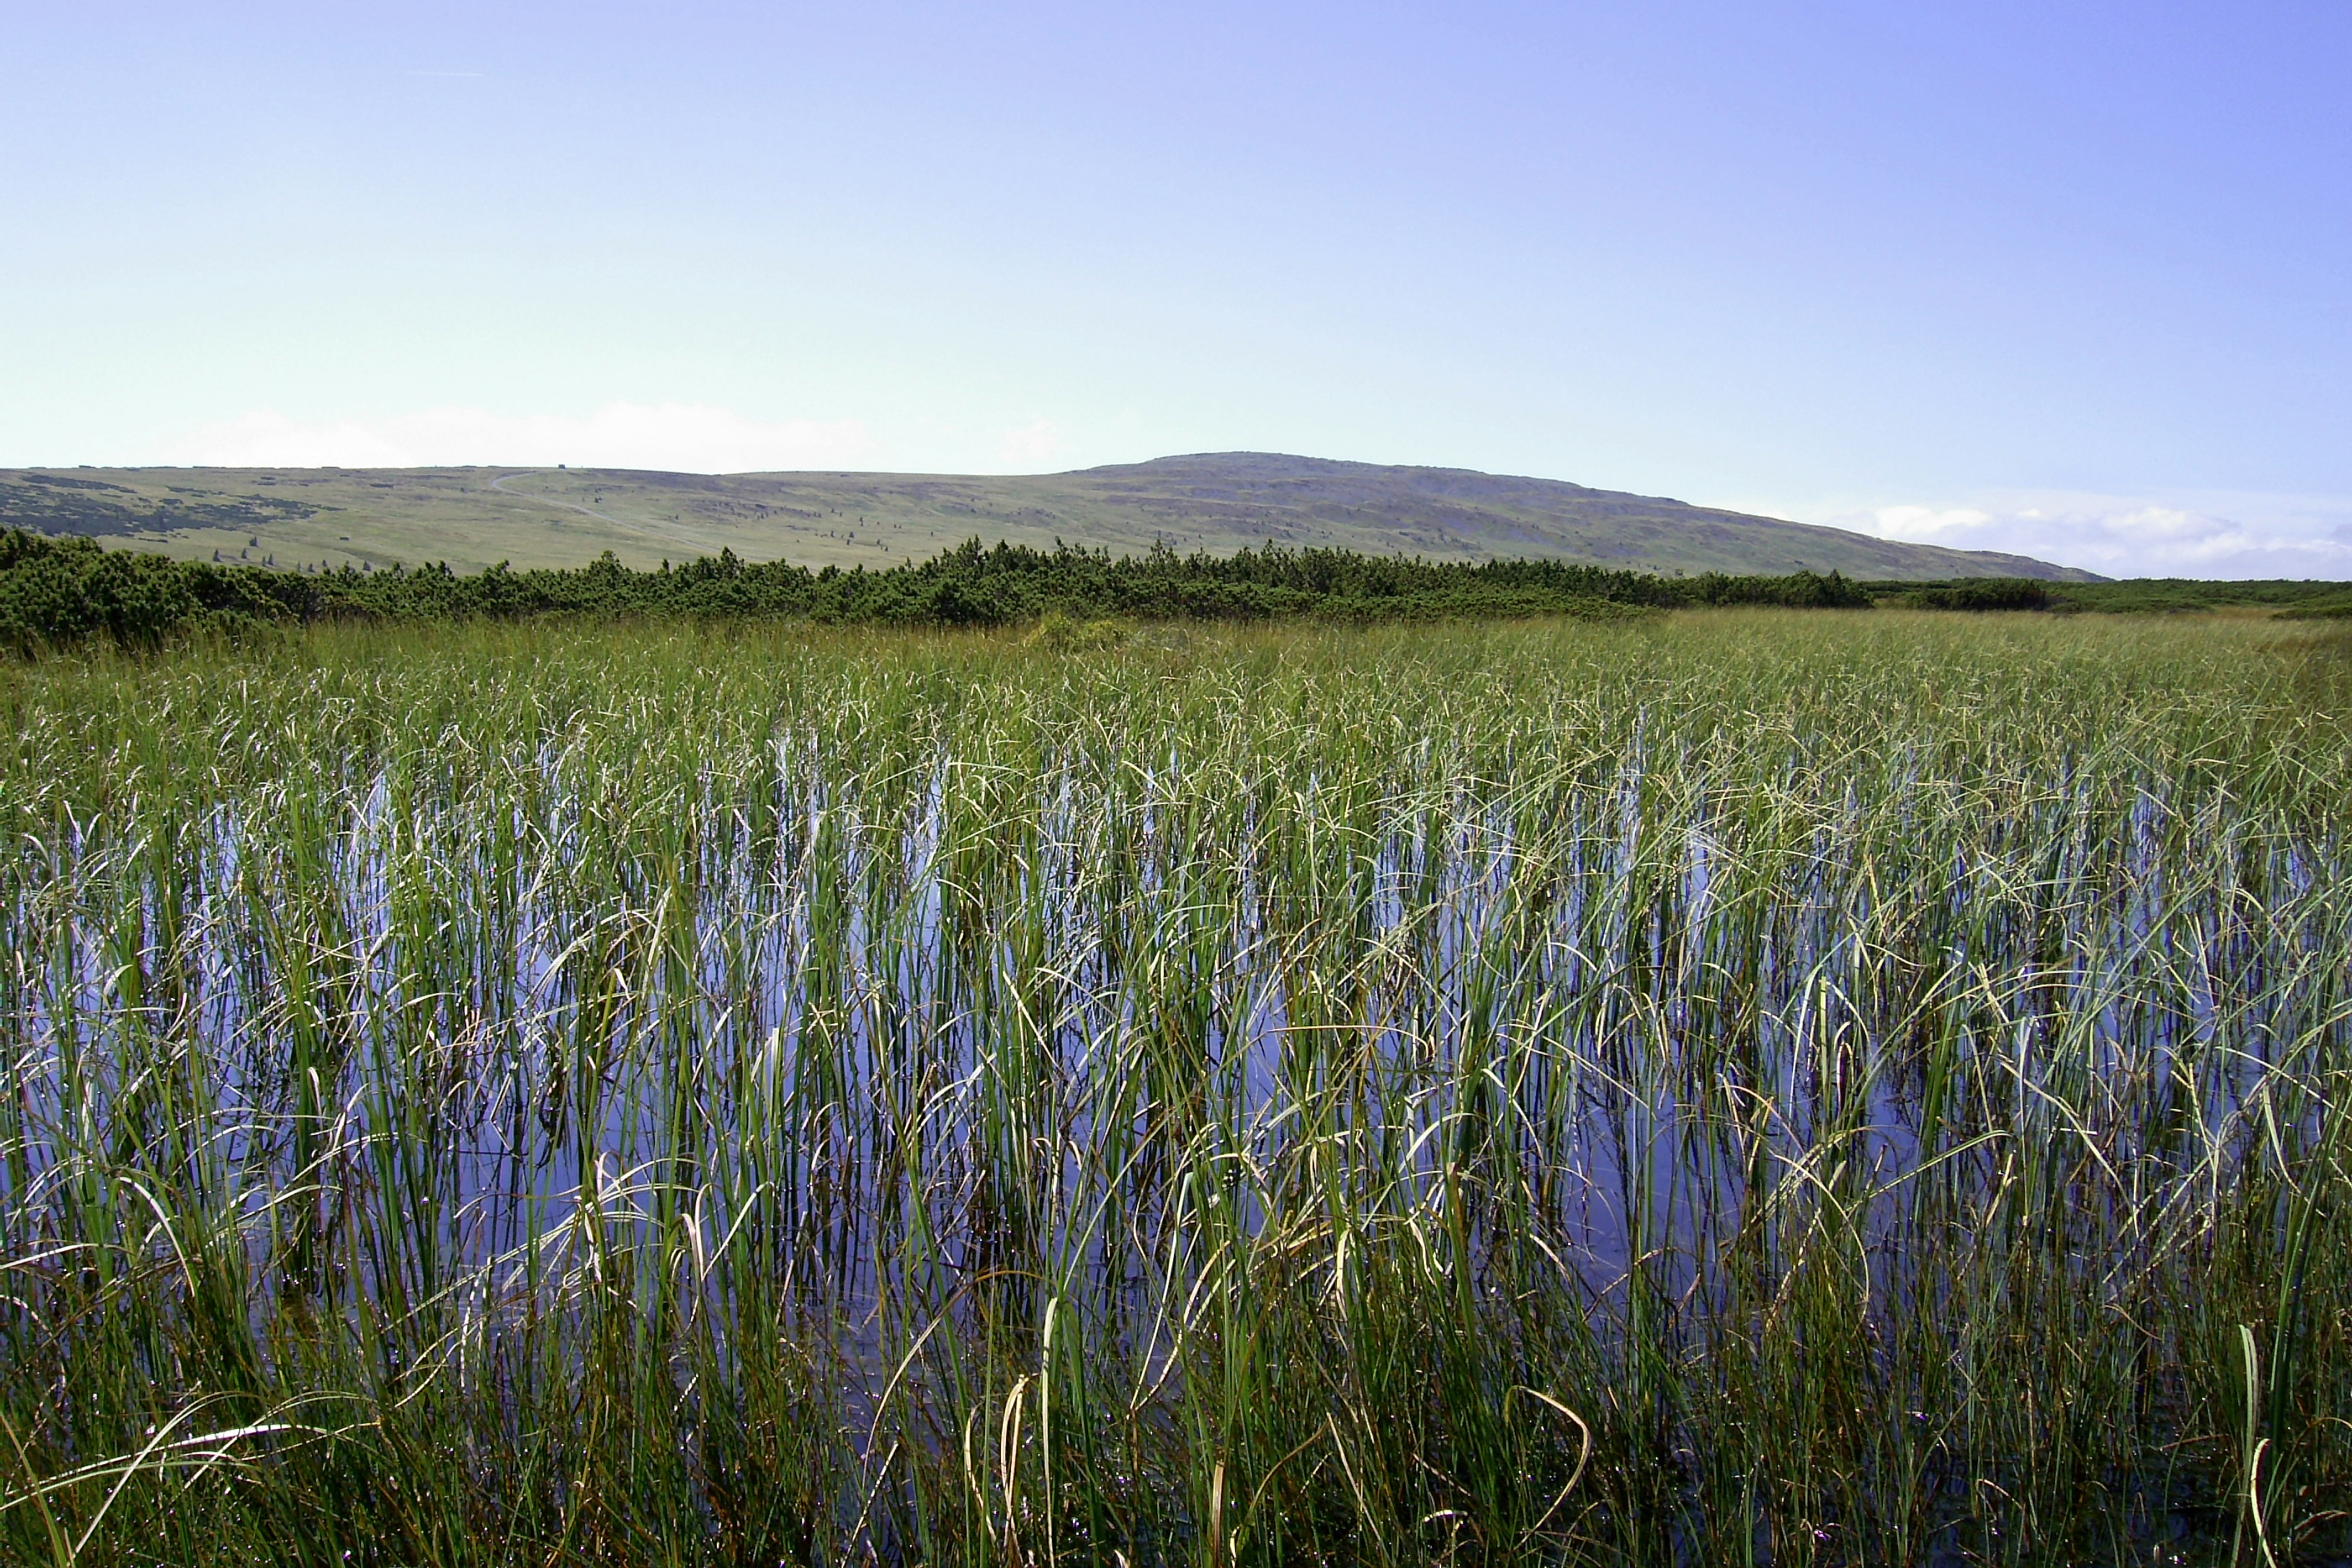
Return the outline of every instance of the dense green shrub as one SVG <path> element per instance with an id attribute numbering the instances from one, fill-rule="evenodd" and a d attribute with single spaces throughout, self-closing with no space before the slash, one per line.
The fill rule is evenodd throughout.
<path id="1" fill-rule="evenodd" d="M 1931 581 L 1880 581 L 1868 585 L 1877 602 L 1923 608 L 1963 610 L 2009 609 L 2123 614 L 2162 614 L 2230 609 L 2271 610 L 2294 618 L 2329 614 L 2327 605 L 2352 603 L 2352 584 L 2321 580 L 2215 580 L 2137 578 L 2106 581 L 2040 582 L 2036 580 L 1977 578 Z"/>
<path id="2" fill-rule="evenodd" d="M 20 653 L 103 634 L 124 647 L 142 647 L 218 616 L 296 624 L 326 619 L 417 621 L 542 616 L 793 617 L 828 623 L 971 626 L 1033 622 L 1052 613 L 1080 619 L 1261 620 L 1297 617 L 1360 621 L 1622 615 L 1627 609 L 1717 604 L 1868 608 L 1870 594 L 1839 575 L 1742 576 L 1713 574 L 1685 580 L 1547 560 L 1445 564 L 1332 550 L 1248 549 L 1231 556 L 1181 555 L 1162 546 L 1137 557 L 1061 545 L 1052 552 L 974 540 L 927 562 L 872 572 L 745 562 L 731 553 L 635 572 L 608 552 L 583 569 L 514 572 L 504 564 L 464 576 L 443 565 L 312 576 L 256 567 L 177 562 L 149 554 L 102 552 L 93 542 L 8 531 L 0 542 L 0 638 Z"/>
<path id="3" fill-rule="evenodd" d="M 2032 579 L 1992 578 L 1963 581 L 1912 592 L 1905 601 L 1913 607 L 1970 611 L 2041 611 L 2057 607 L 2058 603 L 2046 584 Z"/>

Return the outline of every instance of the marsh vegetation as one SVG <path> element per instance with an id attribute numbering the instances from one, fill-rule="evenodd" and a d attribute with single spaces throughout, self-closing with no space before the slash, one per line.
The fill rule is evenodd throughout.
<path id="1" fill-rule="evenodd" d="M 2352 1470 L 2351 658 L 2328 625 L 1717 609 L 1612 624 L 954 633 L 805 627 L 330 626 L 260 644 L 1 666 L 0 826 L 0 1556 L 35 1563 L 2319 1562 L 2342 1553 Z"/>

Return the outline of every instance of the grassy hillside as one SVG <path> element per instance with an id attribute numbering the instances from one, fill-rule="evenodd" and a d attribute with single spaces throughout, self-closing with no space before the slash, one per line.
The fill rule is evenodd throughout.
<path id="1" fill-rule="evenodd" d="M 1178 550 L 1224 552 L 1268 542 L 1453 561 L 1549 558 L 1666 574 L 1840 572 L 1853 578 L 1922 580 L 1990 574 L 2078 581 L 2089 575 L 2022 557 L 1946 550 L 1548 480 L 1244 453 L 1181 457 L 1051 476 L 990 477 L 804 472 L 721 476 L 564 468 L 318 469 L 149 468 L 0 471 L 0 523 L 196 558 L 295 566 L 446 562 L 463 572 L 507 560 L 519 567 L 583 565 L 607 549 L 634 567 L 731 551 L 740 558 L 849 567 L 926 559 L 974 536 L 1048 549 L 1058 540 L 1129 554 L 1163 540 Z"/>

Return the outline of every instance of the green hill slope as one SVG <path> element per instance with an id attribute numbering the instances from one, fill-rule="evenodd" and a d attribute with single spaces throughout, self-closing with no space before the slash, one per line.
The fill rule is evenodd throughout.
<path id="1" fill-rule="evenodd" d="M 2084 581 L 2090 574 L 2019 556 L 1948 550 L 1559 482 L 1453 469 L 1381 466 L 1252 453 L 1192 455 L 1054 475 L 1002 477 L 811 472 L 718 475 L 570 468 L 302 469 L 151 468 L 0 471 L 0 523 L 196 558 L 280 564 L 444 561 L 462 571 L 505 560 L 518 566 L 578 566 L 608 548 L 633 566 L 731 551 L 743 559 L 875 566 L 929 556 L 971 537 L 1049 547 L 1057 540 L 1135 553 L 1161 540 L 1181 551 L 1223 552 L 1268 542 L 1457 561 L 1529 557 L 1670 573 L 1787 574 L 1803 569 L 1879 580 L 2009 575 Z"/>

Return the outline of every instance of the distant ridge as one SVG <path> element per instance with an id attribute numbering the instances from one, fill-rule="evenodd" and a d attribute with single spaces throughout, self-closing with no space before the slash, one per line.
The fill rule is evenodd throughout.
<path id="1" fill-rule="evenodd" d="M 2017 555 L 1951 550 L 1552 480 L 1431 467 L 1388 466 L 1256 452 L 1197 453 L 1041 476 L 958 476 L 801 471 L 716 475 L 575 468 L 0 469 L 0 523 L 182 555 L 288 564 L 446 561 L 454 567 L 582 565 L 607 548 L 635 566 L 731 550 L 739 557 L 847 566 L 922 559 L 971 537 L 1049 547 L 1056 541 L 1123 553 L 1167 546 L 1223 553 L 1246 546 L 1329 547 L 1452 561 L 1522 557 L 1566 560 L 1664 573 L 1784 574 L 1803 569 L 1878 580 L 1999 575 L 2087 582 L 2094 574 Z"/>
<path id="2" fill-rule="evenodd" d="M 1285 513 L 1337 526 L 1363 512 L 1380 515 L 1391 533 L 1420 552 L 1443 557 L 1530 555 L 1664 571 L 1783 573 L 1805 568 L 1878 580 L 2001 574 L 2055 580 L 2095 580 L 2095 574 L 2020 555 L 1950 550 L 1560 481 L 1454 468 L 1380 465 L 1263 453 L 1234 452 L 1188 455 L 1084 470 L 1057 478 L 1121 489 L 1175 506 L 1174 515 Z"/>

